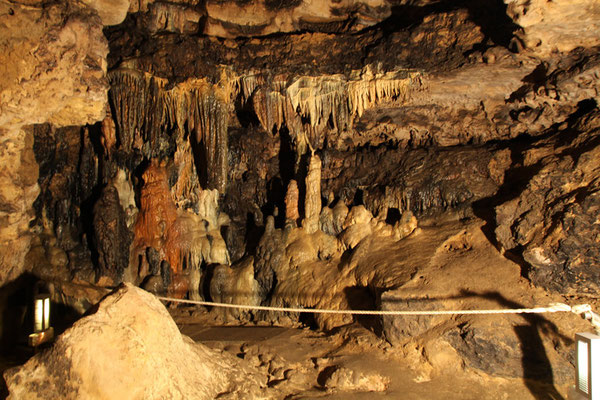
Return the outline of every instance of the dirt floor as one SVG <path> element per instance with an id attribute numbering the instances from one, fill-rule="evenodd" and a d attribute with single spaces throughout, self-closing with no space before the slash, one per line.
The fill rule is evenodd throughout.
<path id="1" fill-rule="evenodd" d="M 217 326 L 209 327 L 202 324 L 182 324 L 181 332 L 212 348 L 224 350 L 248 360 L 271 375 L 268 387 L 280 387 L 285 399 L 373 399 L 377 398 L 394 399 L 434 400 L 463 399 L 551 399 L 552 388 L 537 387 L 535 392 L 521 379 L 495 378 L 471 371 L 438 371 L 427 378 L 410 368 L 403 354 L 396 353 L 391 347 L 358 324 L 346 327 L 344 331 L 328 335 L 315 332 L 307 328 L 287 328 L 260 326 L 250 327 Z M 337 371 L 343 371 L 349 378 L 332 379 Z"/>

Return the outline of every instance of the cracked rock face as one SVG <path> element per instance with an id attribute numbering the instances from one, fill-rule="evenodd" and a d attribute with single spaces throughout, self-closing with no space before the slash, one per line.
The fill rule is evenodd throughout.
<path id="1" fill-rule="evenodd" d="M 4 130 L 0 128 L 0 155 L 3 165 L 0 177 L 0 282 L 7 282 L 19 276 L 25 263 L 24 259 L 29 247 L 31 236 L 29 230 L 29 222 L 34 216 L 31 206 L 40 192 L 37 182 L 38 176 L 38 169 L 33 150 L 33 134 L 31 129 L 24 129 Z"/>
<path id="2" fill-rule="evenodd" d="M 598 291 L 597 244 L 600 239 L 597 217 L 598 201 L 598 180 L 600 171 L 597 161 L 600 119 L 596 109 L 576 122 L 564 125 L 555 135 L 561 139 L 548 138 L 535 147 L 524 151 L 521 156 L 522 184 L 517 197 L 496 206 L 496 234 L 500 243 L 507 249 L 520 252 L 529 266 L 526 272 L 534 284 L 566 294 L 590 296 Z"/>

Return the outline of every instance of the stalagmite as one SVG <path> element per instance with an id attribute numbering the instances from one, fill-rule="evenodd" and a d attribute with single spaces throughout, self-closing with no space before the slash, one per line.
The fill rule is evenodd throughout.
<path id="1" fill-rule="evenodd" d="M 285 199 L 286 213 L 286 221 L 297 222 L 300 217 L 298 209 L 299 196 L 299 192 L 297 183 L 295 180 L 291 180 L 288 185 L 287 191 Z"/>
<path id="2" fill-rule="evenodd" d="M 169 263 L 173 273 L 179 273 L 181 266 L 179 250 L 173 244 L 178 241 L 174 236 L 178 234 L 177 229 L 172 229 L 177 217 L 177 210 L 171 197 L 167 181 L 165 165 L 154 160 L 143 174 L 144 184 L 141 190 L 140 201 L 140 210 L 134 228 L 135 235 L 134 246 L 134 253 L 145 253 L 147 247 L 152 247 L 158 250 Z"/>
<path id="3" fill-rule="evenodd" d="M 308 171 L 306 178 L 305 211 L 305 217 L 302 224 L 303 228 L 309 233 L 316 232 L 319 228 L 319 218 L 321 210 L 321 161 L 318 155 L 312 155 L 310 159 Z"/>
<path id="4" fill-rule="evenodd" d="M 349 212 L 349 210 L 345 203 L 340 199 L 333 208 L 333 224 L 336 234 L 341 233 L 344 228 L 344 223 Z"/>
<path id="5" fill-rule="evenodd" d="M 116 129 L 114 121 L 109 107 L 107 107 L 107 111 L 106 116 L 103 120 L 101 124 L 101 141 L 102 145 L 105 151 L 109 158 L 115 146 L 117 141 L 116 134 Z"/>

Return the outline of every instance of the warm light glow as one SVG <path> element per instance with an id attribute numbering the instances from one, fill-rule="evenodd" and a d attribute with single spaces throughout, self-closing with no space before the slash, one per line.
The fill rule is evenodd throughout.
<path id="1" fill-rule="evenodd" d="M 576 349 L 577 353 L 576 357 L 577 363 L 576 389 L 582 395 L 584 399 L 596 400 L 600 400 L 600 387 L 596 388 L 594 384 L 600 384 L 600 336 L 588 333 L 578 333 L 576 336 L 577 345 Z"/>
<path id="2" fill-rule="evenodd" d="M 34 310 L 34 332 L 41 332 L 47 330 L 50 326 L 50 299 L 48 295 L 38 295 L 35 297 Z"/>
<path id="3" fill-rule="evenodd" d="M 35 332 L 39 332 L 43 330 L 43 312 L 44 300 L 42 299 L 36 298 L 35 303 L 34 318 L 34 330 Z"/>
<path id="4" fill-rule="evenodd" d="M 50 300 L 48 297 L 44 299 L 44 330 L 49 328 L 50 326 Z"/>

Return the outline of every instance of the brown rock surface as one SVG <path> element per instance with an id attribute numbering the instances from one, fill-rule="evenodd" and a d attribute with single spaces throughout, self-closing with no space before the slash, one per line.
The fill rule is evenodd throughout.
<path id="1" fill-rule="evenodd" d="M 519 157 L 522 161 L 513 167 L 520 173 L 510 173 L 513 178 L 506 185 L 519 185 L 515 195 L 496 207 L 496 233 L 499 243 L 507 250 L 522 256 L 526 263 L 525 272 L 535 284 L 566 294 L 592 295 L 598 291 L 597 284 L 600 272 L 597 266 L 599 256 L 597 248 L 600 232 L 595 215 L 598 208 L 598 181 L 600 177 L 598 136 L 600 124 L 600 114 L 595 110 L 583 117 L 563 126 L 546 139 L 529 148 L 524 149 Z"/>
<path id="2" fill-rule="evenodd" d="M 91 123 L 103 118 L 108 87 L 105 78 L 108 47 L 102 32 L 102 24 L 92 10 L 79 4 L 73 5 L 63 2 L 48 4 L 27 4 L 2 1 L 0 5 L 0 27 L 2 34 L 0 41 L 0 133 L 0 158 L 4 168 L 2 174 L 2 221 L 0 225 L 0 283 L 15 278 L 24 269 L 23 260 L 29 248 L 30 238 L 27 226 L 33 214 L 32 205 L 39 191 L 37 183 L 38 167 L 32 151 L 33 143 L 31 130 L 22 126 L 47 122 L 60 126 Z"/>
<path id="3" fill-rule="evenodd" d="M 25 269 L 24 259 L 30 245 L 31 237 L 29 230 L 29 222 L 34 216 L 31 206 L 39 193 L 39 187 L 37 183 L 38 173 L 38 168 L 33 151 L 33 135 L 30 129 L 0 129 L 0 158 L 2 165 L 0 172 L 0 282 L 6 282 L 14 279 Z"/>
<path id="4" fill-rule="evenodd" d="M 64 1 L 50 5 L 24 5 L 17 3 L 1 2 L 0 23 L 4 32 L 0 45 L 2 57 L 0 72 L 0 125 L 4 127 L 49 122 L 57 126 L 78 125 L 96 122 L 104 117 L 108 85 L 105 79 L 108 48 L 106 40 L 102 33 L 102 25 L 96 14 L 89 7 L 73 6 Z"/>
<path id="5" fill-rule="evenodd" d="M 329 31 L 349 30 L 354 31 L 376 24 L 390 15 L 390 4 L 385 0 L 370 0 L 314 1 L 292 0 L 281 1 L 265 0 L 249 2 L 227 2 L 210 0 L 206 5 L 207 20 L 202 33 L 213 36 L 235 38 L 241 36 L 255 36 L 286 32 L 292 32 L 304 30 Z"/>
<path id="6" fill-rule="evenodd" d="M 578 47 L 591 47 L 600 45 L 600 9 L 594 0 L 578 0 L 566 2 L 549 2 L 541 0 L 526 1 L 516 0 L 507 0 L 507 13 L 517 24 L 523 28 L 523 32 L 520 36 L 526 46 L 542 56 L 547 56 L 554 52 L 568 52 Z"/>

